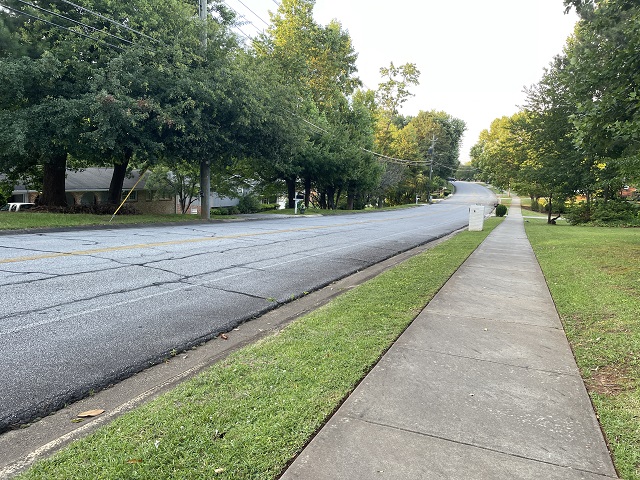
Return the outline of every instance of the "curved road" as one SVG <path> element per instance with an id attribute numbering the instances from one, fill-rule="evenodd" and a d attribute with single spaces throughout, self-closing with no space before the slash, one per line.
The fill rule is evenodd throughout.
<path id="1" fill-rule="evenodd" d="M 50 412 L 166 358 L 173 349 L 179 351 L 205 341 L 281 304 L 389 257 L 467 226 L 469 204 L 494 205 L 496 198 L 487 189 L 476 184 L 457 182 L 454 196 L 438 204 L 403 210 L 336 216 L 305 216 L 272 218 L 256 221 L 142 227 L 125 229 L 68 231 L 36 234 L 12 234 L 0 236 L 0 349 L 5 359 L 0 374 L 0 432 Z"/>

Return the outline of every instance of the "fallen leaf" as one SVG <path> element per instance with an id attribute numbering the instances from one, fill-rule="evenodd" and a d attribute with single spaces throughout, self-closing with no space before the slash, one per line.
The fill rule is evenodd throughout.
<path id="1" fill-rule="evenodd" d="M 214 470 L 214 473 L 219 474 L 219 473 L 223 473 L 225 470 L 225 468 L 218 468 Z"/>
<path id="2" fill-rule="evenodd" d="M 144 462 L 140 459 L 130 459 L 125 463 L 132 464 L 140 464 Z"/>
<path id="3" fill-rule="evenodd" d="M 220 334 L 219 338 L 224 339 L 222 340 L 227 340 L 228 338 L 228 336 L 227 335 L 223 333 L 224 334 Z"/>
<path id="4" fill-rule="evenodd" d="M 95 410 L 91 410 L 83 412 L 77 415 L 78 417 L 83 418 L 95 417 L 105 412 L 105 410 L 103 409 L 93 409 Z"/>
<path id="5" fill-rule="evenodd" d="M 75 418 L 70 421 L 73 423 L 80 423 L 84 421 L 86 419 L 82 418 Z"/>

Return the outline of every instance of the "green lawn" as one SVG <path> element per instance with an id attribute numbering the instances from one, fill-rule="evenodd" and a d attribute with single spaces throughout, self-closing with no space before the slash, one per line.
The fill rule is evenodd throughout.
<path id="1" fill-rule="evenodd" d="M 165 215 L 118 215 L 111 220 L 111 215 L 71 214 L 48 213 L 42 212 L 0 212 L 0 230 L 12 230 L 42 228 L 107 225 L 167 223 L 191 221 L 199 221 L 200 217 L 196 215 L 169 214 Z M 331 210 L 307 209 L 306 214 L 339 215 L 386 210 L 394 210 L 415 207 L 411 204 L 379 209 L 371 209 L 351 211 L 343 210 Z M 261 212 L 267 214 L 294 214 L 293 208 L 283 210 L 273 210 Z M 211 220 L 222 220 L 234 218 L 234 215 L 212 215 Z"/>
<path id="2" fill-rule="evenodd" d="M 198 220 L 199 216 L 193 215 L 117 215 L 110 223 L 111 215 L 75 214 L 67 214 L 36 212 L 0 212 L 0 230 L 10 230 L 40 228 L 48 228 L 82 226 L 132 224 L 144 224 L 170 222 L 181 222 Z"/>
<path id="3" fill-rule="evenodd" d="M 404 204 L 406 205 L 401 205 L 389 207 L 385 207 L 380 209 L 376 208 L 367 208 L 363 210 L 343 210 L 341 209 L 331 210 L 315 208 L 309 208 L 305 210 L 305 215 L 318 214 L 326 216 L 333 215 L 342 215 L 366 213 L 412 208 L 416 206 L 415 204 Z M 293 209 L 282 209 L 278 210 L 269 210 L 260 213 L 269 214 L 294 215 L 295 210 Z M 298 210 L 298 214 L 300 214 L 300 204 Z M 423 203 L 419 204 L 423 206 Z"/>
<path id="4" fill-rule="evenodd" d="M 343 295 L 324 307 L 296 321 L 277 334 L 241 350 L 160 398 L 122 417 L 88 437 L 76 442 L 53 457 L 37 464 L 20 478 L 25 479 L 200 479 L 227 478 L 274 479 L 328 418 L 454 272 L 502 219 L 486 220 L 484 232 L 462 232 L 450 240 L 404 263 Z"/>
<path id="5" fill-rule="evenodd" d="M 533 221 L 526 223 L 526 230 L 542 268 L 586 384 L 613 454 L 616 466 L 622 478 L 628 480 L 640 480 L 640 229 L 589 227 L 574 227 L 563 224 L 549 226 L 541 222 Z"/>

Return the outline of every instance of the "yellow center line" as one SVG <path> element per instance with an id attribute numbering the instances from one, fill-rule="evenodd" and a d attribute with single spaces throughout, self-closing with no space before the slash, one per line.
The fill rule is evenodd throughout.
<path id="1" fill-rule="evenodd" d="M 396 217 L 389 219 L 370 220 L 322 226 L 312 226 L 271 231 L 247 233 L 214 237 L 208 237 L 184 239 L 169 241 L 101 248 L 68 252 L 59 252 L 12 258 L 0 260 L 0 264 L 5 264 L 57 258 L 90 255 L 102 253 L 168 246 L 174 245 L 199 243 L 243 238 L 268 235 L 335 228 L 346 227 L 359 224 L 374 223 L 379 223 L 421 216 L 425 214 L 418 215 L 410 215 L 402 217 Z"/>

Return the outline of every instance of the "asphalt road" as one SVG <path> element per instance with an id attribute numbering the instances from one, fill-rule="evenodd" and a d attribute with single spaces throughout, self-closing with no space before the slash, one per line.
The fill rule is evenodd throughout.
<path id="1" fill-rule="evenodd" d="M 402 210 L 340 216 L 301 216 L 253 221 L 98 230 L 79 230 L 33 234 L 2 235 L 0 241 L 0 349 L 4 360 L 0 375 L 0 431 L 35 419 L 165 359 L 173 351 L 180 351 L 209 340 L 260 314 L 372 264 L 468 225 L 468 205 L 473 204 L 493 205 L 496 197 L 479 185 L 457 182 L 457 194 L 439 204 Z"/>

